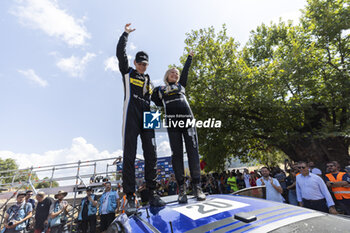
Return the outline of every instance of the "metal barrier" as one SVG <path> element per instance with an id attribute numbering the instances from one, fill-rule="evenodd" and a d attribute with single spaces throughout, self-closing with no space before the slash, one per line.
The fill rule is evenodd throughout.
<path id="1" fill-rule="evenodd" d="M 69 199 L 73 207 L 68 215 L 70 220 L 70 231 L 72 231 L 75 217 L 81 203 L 76 201 L 82 197 L 78 197 L 78 192 L 84 191 L 88 185 L 82 180 L 85 178 L 90 178 L 89 184 L 95 188 L 103 188 L 103 182 L 93 183 L 91 185 L 91 179 L 94 178 L 93 181 L 99 176 L 105 175 L 105 177 L 111 177 L 108 175 L 117 175 L 116 166 L 115 164 L 108 164 L 108 161 L 119 159 L 114 157 L 115 158 L 109 158 L 74 162 L 51 165 L 40 166 L 13 170 L 0 171 L 0 180 L 2 181 L 12 177 L 12 181 L 8 183 L 0 183 L 0 189 L 3 190 L 7 189 L 9 191 L 0 193 L 0 199 L 7 199 L 0 207 L 0 212 L 2 209 L 0 225 L 2 227 L 7 207 L 9 206 L 11 199 L 15 197 L 18 192 L 22 189 L 26 190 L 31 189 L 36 194 L 35 184 L 46 182 L 50 182 L 49 188 L 41 188 L 40 191 L 44 191 L 47 195 L 51 195 L 57 193 L 59 189 L 69 193 L 73 193 L 73 198 Z M 58 177 L 55 176 L 58 170 L 66 170 L 68 169 L 76 169 L 76 175 L 70 175 Z M 53 182 L 64 181 L 70 181 L 75 180 L 75 185 L 61 186 L 54 188 L 53 186 Z M 33 180 L 33 174 L 37 175 L 43 172 L 51 172 L 51 177 L 46 179 L 41 179 Z M 107 162 L 105 171 L 97 171 L 97 162 Z M 92 166 L 94 171 L 83 174 L 80 168 L 87 168 Z M 122 182 L 118 180 L 111 183 L 117 185 Z M 14 173 L 14 176 L 5 176 L 10 173 Z M 110 171 L 109 167 L 114 167 L 114 170 Z M 3 177 L 2 174 L 6 174 Z"/>

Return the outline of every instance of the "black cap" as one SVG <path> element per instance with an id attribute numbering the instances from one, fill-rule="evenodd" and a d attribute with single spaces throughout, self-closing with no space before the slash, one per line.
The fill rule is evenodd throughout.
<path id="1" fill-rule="evenodd" d="M 136 62 L 137 63 L 147 63 L 148 65 L 148 54 L 143 51 L 139 51 L 139 53 L 138 51 L 135 58 Z"/>

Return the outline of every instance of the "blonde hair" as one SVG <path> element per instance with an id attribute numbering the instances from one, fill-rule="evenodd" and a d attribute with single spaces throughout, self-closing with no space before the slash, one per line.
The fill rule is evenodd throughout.
<path id="1" fill-rule="evenodd" d="M 171 67 L 173 68 L 168 69 L 165 74 L 164 77 L 164 83 L 167 85 L 169 85 L 168 81 L 168 77 L 170 73 L 172 70 L 176 70 L 178 73 L 179 75 L 180 73 L 178 69 L 175 67 Z M 180 74 L 179 76 L 179 77 L 176 82 L 176 84 L 179 80 L 180 78 Z"/>

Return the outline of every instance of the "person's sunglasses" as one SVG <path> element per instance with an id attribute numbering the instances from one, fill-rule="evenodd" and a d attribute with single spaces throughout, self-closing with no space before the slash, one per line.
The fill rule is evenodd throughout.
<path id="1" fill-rule="evenodd" d="M 327 165 L 327 167 L 334 167 L 334 165 Z"/>
<path id="2" fill-rule="evenodd" d="M 307 167 L 301 166 L 297 168 L 301 169 L 305 169 Z"/>

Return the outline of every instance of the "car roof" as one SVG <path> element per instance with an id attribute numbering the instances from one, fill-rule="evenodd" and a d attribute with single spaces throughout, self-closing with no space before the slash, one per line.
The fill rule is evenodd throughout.
<path id="1" fill-rule="evenodd" d="M 330 215 L 316 211 L 286 204 L 254 198 L 232 195 L 209 195 L 206 201 L 200 202 L 190 198 L 187 204 L 180 204 L 168 200 L 168 204 L 164 207 L 147 207 L 141 209 L 139 215 L 132 217 L 129 222 L 133 232 L 188 232 L 192 233 L 207 232 L 253 232 L 269 232 L 291 224 L 304 221 L 315 218 L 326 218 Z M 350 223 L 350 220 L 337 218 L 346 225 Z"/>

